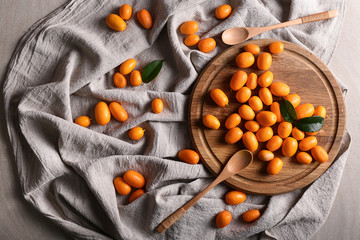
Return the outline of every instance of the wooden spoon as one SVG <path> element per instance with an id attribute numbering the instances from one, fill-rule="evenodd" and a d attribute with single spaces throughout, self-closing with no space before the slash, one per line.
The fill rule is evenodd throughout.
<path id="1" fill-rule="evenodd" d="M 230 45 L 234 45 L 245 41 L 261 33 L 271 30 L 284 27 L 305 23 L 323 20 L 329 19 L 338 16 L 338 11 L 333 9 L 332 11 L 328 11 L 304 17 L 286 22 L 270 26 L 264 27 L 240 27 L 232 28 L 225 30 L 222 34 L 222 39 L 224 43 Z"/>
<path id="2" fill-rule="evenodd" d="M 168 217 L 156 228 L 157 232 L 162 233 L 167 229 L 173 225 L 181 216 L 201 198 L 210 190 L 218 184 L 234 175 L 245 168 L 250 165 L 253 159 L 253 155 L 250 151 L 246 150 L 240 150 L 232 156 L 216 179 L 198 194 L 172 214 Z"/>

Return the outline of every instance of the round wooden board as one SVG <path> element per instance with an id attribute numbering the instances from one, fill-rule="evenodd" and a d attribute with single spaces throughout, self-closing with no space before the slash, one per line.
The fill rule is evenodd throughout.
<path id="1" fill-rule="evenodd" d="M 284 162 L 283 168 L 278 175 L 267 175 L 266 170 L 267 162 L 260 161 L 257 156 L 258 150 L 254 152 L 254 160 L 252 164 L 238 174 L 226 181 L 227 184 L 236 189 L 255 194 L 270 195 L 285 193 L 307 186 L 318 178 L 333 162 L 339 150 L 345 130 L 345 107 L 343 98 L 340 88 L 331 72 L 321 60 L 307 50 L 293 43 L 282 41 L 286 49 L 279 55 L 272 54 L 273 60 L 270 70 L 274 75 L 274 81 L 284 82 L 290 86 L 291 92 L 299 94 L 301 98 L 301 103 L 312 103 L 315 107 L 321 105 L 325 107 L 327 112 L 323 127 L 316 136 L 319 144 L 329 153 L 329 160 L 321 165 L 314 161 L 308 165 L 301 164 L 296 161 L 295 156 L 288 158 L 283 156 L 280 149 L 274 154 L 280 157 Z M 260 39 L 246 42 L 229 48 L 221 53 L 211 61 L 198 78 L 191 95 L 189 110 L 189 125 L 191 136 L 194 146 L 200 155 L 203 163 L 214 175 L 218 175 L 226 162 L 237 151 L 245 148 L 240 140 L 237 144 L 227 144 L 224 139 L 227 130 L 224 126 L 226 118 L 232 113 L 236 113 L 241 104 L 236 101 L 235 92 L 230 89 L 229 83 L 232 75 L 239 70 L 235 63 L 236 56 L 243 51 L 246 44 L 253 43 L 259 45 L 262 51 L 269 52 L 268 45 L 272 42 L 280 40 L 266 39 Z M 229 105 L 223 108 L 216 105 L 209 96 L 209 91 L 215 88 L 221 88 L 229 98 Z M 221 127 L 217 130 L 208 129 L 202 125 L 202 117 L 207 114 L 215 115 L 221 121 Z M 255 72 L 259 77 L 263 71 L 257 70 L 256 63 L 251 67 L 243 70 L 248 73 Z M 245 132 L 244 121 L 243 119 L 239 127 Z M 258 95 L 258 87 L 252 91 L 252 95 Z M 259 149 L 265 149 L 265 143 L 259 143 Z M 280 101 L 280 98 L 274 98 L 274 101 Z M 264 109 L 269 108 L 264 105 Z M 276 131 L 276 124 L 274 130 Z"/>

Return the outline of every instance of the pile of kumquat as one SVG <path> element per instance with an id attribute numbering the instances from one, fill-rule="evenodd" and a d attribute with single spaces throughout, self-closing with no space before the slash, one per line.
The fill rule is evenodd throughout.
<path id="1" fill-rule="evenodd" d="M 238 54 L 235 60 L 236 64 L 239 68 L 247 68 L 256 63 L 257 67 L 264 72 L 259 77 L 254 73 L 247 74 L 244 70 L 239 70 L 232 75 L 229 83 L 231 88 L 236 95 L 236 100 L 241 104 L 237 112 L 229 115 L 225 122 L 225 127 L 229 130 L 224 137 L 225 142 L 229 144 L 234 144 L 241 140 L 246 149 L 254 153 L 259 147 L 259 142 L 266 143 L 266 149 L 259 149 L 258 156 L 258 160 L 269 162 L 266 169 L 268 174 L 275 175 L 279 173 L 284 165 L 281 156 L 275 156 L 274 152 L 280 149 L 283 156 L 288 157 L 293 157 L 296 153 L 296 160 L 302 164 L 310 164 L 313 159 L 320 163 L 328 161 L 328 155 L 324 148 L 318 145 L 316 135 L 318 130 L 322 128 L 324 119 L 326 116 L 326 111 L 325 107 L 321 106 L 314 107 L 311 103 L 300 104 L 301 100 L 300 96 L 295 93 L 290 93 L 290 87 L 286 84 L 282 82 L 273 82 L 274 74 L 269 70 L 272 64 L 272 54 L 280 54 L 284 48 L 283 42 L 274 42 L 269 45 L 270 53 L 266 52 L 260 52 L 260 47 L 254 44 L 249 44 L 245 46 L 244 51 Z M 215 88 L 210 90 L 210 98 L 220 107 L 226 107 L 229 103 L 229 98 L 221 89 Z M 219 129 L 221 124 L 217 117 L 209 114 L 204 116 L 202 120 L 205 127 L 212 129 Z M 242 120 L 245 120 L 244 129 L 240 129 L 239 125 Z M 253 89 L 259 88 L 258 95 L 254 95 Z M 275 97 L 282 100 L 279 102 L 273 101 Z"/>
<path id="2" fill-rule="evenodd" d="M 199 35 L 195 34 L 199 29 L 199 24 L 195 21 L 188 21 L 183 23 L 180 27 L 180 31 L 183 35 L 187 35 L 186 36 L 184 40 L 184 44 L 189 47 L 197 45 L 198 48 L 201 52 L 206 53 L 210 52 L 215 49 L 216 45 L 216 43 L 215 39 L 211 37 L 200 39 Z M 232 7 L 228 4 L 224 4 L 216 8 L 215 13 L 215 17 L 220 20 L 223 20 L 229 17 L 232 11 Z"/>
<path id="3" fill-rule="evenodd" d="M 127 170 L 122 177 L 116 177 L 113 181 L 114 186 L 119 195 L 127 195 L 132 191 L 132 187 L 133 188 L 137 189 L 135 190 L 131 193 L 129 197 L 129 201 L 130 203 L 145 193 L 146 192 L 142 189 L 145 185 L 145 179 L 142 174 L 136 171 L 131 170 Z"/>

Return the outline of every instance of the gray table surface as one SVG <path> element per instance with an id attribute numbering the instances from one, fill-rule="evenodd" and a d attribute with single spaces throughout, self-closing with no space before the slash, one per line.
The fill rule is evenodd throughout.
<path id="1" fill-rule="evenodd" d="M 360 19 L 358 14 L 360 10 L 360 0 L 347 0 L 345 21 L 339 41 L 329 67 L 335 75 L 345 83 L 349 90 L 346 100 L 347 108 L 347 129 L 351 132 L 352 142 L 350 153 L 333 207 L 324 225 L 314 236 L 313 240 L 352 239 L 360 239 L 360 220 L 358 216 L 360 212 L 360 190 L 359 186 L 360 164 L 358 157 L 360 153 L 360 137 L 359 133 L 360 103 L 360 58 Z M 16 174 L 16 168 L 5 123 L 2 93 L 0 99 L 0 232 L 0 240 L 27 239 L 70 239 L 69 235 L 60 228 L 47 219 L 30 206 L 22 197 L 19 181 Z M 66 2 L 65 0 L 0 0 L 0 67 L 1 93 L 8 63 L 19 40 L 32 24 Z"/>

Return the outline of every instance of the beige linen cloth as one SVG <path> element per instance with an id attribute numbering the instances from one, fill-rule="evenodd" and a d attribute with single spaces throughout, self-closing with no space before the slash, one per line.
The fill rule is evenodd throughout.
<path id="1" fill-rule="evenodd" d="M 179 161 L 176 157 L 177 152 L 184 148 L 192 148 L 187 125 L 187 114 L 189 95 L 198 75 L 212 58 L 228 47 L 222 43 L 219 34 L 227 28 L 239 26 L 265 26 L 328 10 L 339 9 L 340 15 L 336 18 L 320 22 L 294 26 L 265 33 L 257 37 L 283 39 L 304 46 L 328 63 L 334 50 L 344 17 L 344 0 L 282 0 L 276 1 L 254 0 L 231 1 L 157 0 L 152 1 L 146 0 L 125 1 L 121 0 L 72 0 L 37 23 L 28 31 L 19 43 L 10 64 L 3 90 L 8 130 L 14 153 L 24 198 L 43 214 L 67 231 L 76 239 L 308 239 L 319 229 L 326 219 L 335 197 L 348 153 L 350 139 L 347 133 L 336 161 L 322 176 L 307 188 L 271 197 L 248 195 L 245 202 L 236 206 L 227 205 L 222 198 L 229 188 L 222 184 L 213 189 L 192 208 L 174 225 L 162 235 L 156 233 L 155 228 L 161 221 L 190 199 L 214 179 L 202 164 L 190 165 Z M 156 80 L 138 87 L 117 88 L 113 85 L 112 76 L 122 62 L 133 57 L 138 61 L 137 69 L 141 69 L 152 60 L 165 59 L 164 66 Z M 100 126 L 93 121 L 88 129 L 72 123 L 79 115 L 87 115 L 94 119 L 94 105 L 100 101 L 119 101 L 129 114 L 129 119 L 123 123 L 112 120 L 107 126 Z M 146 194 L 129 205 L 128 197 L 116 194 L 112 180 L 129 169 L 141 172 L 146 177 Z M 217 43 L 216 50 L 206 54 L 184 45 L 179 29 L 180 24 L 190 20 L 196 20 L 200 26 L 198 33 L 202 38 L 213 36 Z M 133 6 L 134 13 L 124 32 L 114 32 L 106 26 L 105 19 L 108 14 L 117 12 L 119 7 L 126 2 Z M 144 8 L 150 11 L 154 20 L 153 29 L 145 30 L 136 19 L 136 12 Z M 215 228 L 215 215 L 225 209 L 232 213 L 233 221 L 224 229 Z M 260 219 L 250 225 L 241 221 L 241 213 L 254 208 L 261 209 L 263 213 Z M 234 7 L 231 16 L 223 21 L 215 19 L 214 9 L 225 2 Z M 139 141 L 131 141 L 127 135 L 128 130 L 135 126 L 141 126 L 146 130 L 144 138 Z M 151 113 L 151 100 L 158 97 L 164 100 L 164 111 L 160 114 Z"/>

